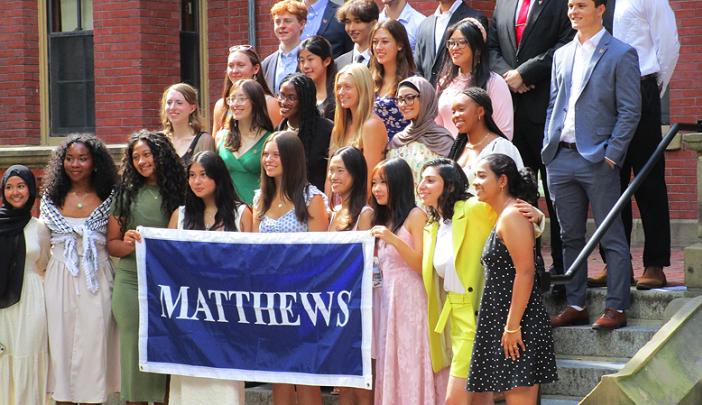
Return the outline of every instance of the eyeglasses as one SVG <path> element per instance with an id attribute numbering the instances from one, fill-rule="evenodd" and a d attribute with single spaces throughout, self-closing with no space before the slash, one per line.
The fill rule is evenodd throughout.
<path id="1" fill-rule="evenodd" d="M 236 97 L 230 97 L 226 98 L 226 101 L 228 105 L 242 104 L 249 100 L 249 98 L 244 96 L 238 96 Z"/>
<path id="2" fill-rule="evenodd" d="M 294 103 L 298 101 L 298 98 L 294 95 L 290 95 L 286 96 L 278 93 L 277 98 L 281 103 L 283 102 Z"/>
<path id="3" fill-rule="evenodd" d="M 409 106 L 410 106 L 414 105 L 415 101 L 419 96 L 419 94 L 408 94 L 410 95 L 396 97 L 396 102 L 398 106 L 403 104 Z"/>
<path id="4" fill-rule="evenodd" d="M 446 48 L 450 49 L 453 48 L 461 49 L 466 47 L 468 45 L 468 41 L 464 39 L 452 40 L 451 39 L 446 41 Z"/>
<path id="5" fill-rule="evenodd" d="M 254 47 L 251 45 L 236 45 L 229 48 L 229 53 L 240 51 L 254 50 Z"/>

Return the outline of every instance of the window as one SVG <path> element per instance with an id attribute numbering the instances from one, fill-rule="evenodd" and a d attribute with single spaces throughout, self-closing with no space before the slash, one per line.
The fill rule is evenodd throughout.
<path id="1" fill-rule="evenodd" d="M 189 84 L 199 90 L 200 88 L 200 72 L 199 19 L 199 6 L 197 0 L 181 0 L 181 28 L 180 35 L 181 75 L 181 81 Z"/>
<path id="2" fill-rule="evenodd" d="M 92 0 L 48 0 L 47 4 L 49 79 L 49 106 L 50 136 L 63 136 L 73 132 L 95 132 L 95 110 L 93 52 L 93 31 Z"/>

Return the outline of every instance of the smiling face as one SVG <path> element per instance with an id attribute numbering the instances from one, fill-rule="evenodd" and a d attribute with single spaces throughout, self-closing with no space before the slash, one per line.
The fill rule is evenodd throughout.
<path id="1" fill-rule="evenodd" d="M 262 155 L 262 160 L 263 168 L 267 176 L 273 178 L 282 176 L 283 172 L 283 168 L 282 163 L 279 152 L 279 149 L 275 140 L 266 142 Z"/>
<path id="2" fill-rule="evenodd" d="M 228 77 L 233 83 L 241 79 L 252 79 L 260 69 L 260 65 L 253 65 L 250 58 L 243 52 L 233 52 L 229 54 L 227 62 L 227 70 L 226 72 Z"/>
<path id="3" fill-rule="evenodd" d="M 216 182 L 206 174 L 204 167 L 200 164 L 196 162 L 193 162 L 188 171 L 188 184 L 193 193 L 199 198 L 203 199 L 214 196 L 216 189 Z"/>
<path id="4" fill-rule="evenodd" d="M 171 90 L 167 93 L 165 107 L 167 116 L 172 125 L 175 125 L 189 122 L 190 114 L 196 110 L 197 106 L 188 102 L 182 94 L 176 90 Z"/>
<path id="5" fill-rule="evenodd" d="M 331 57 L 324 60 L 319 56 L 306 49 L 299 50 L 298 64 L 300 71 L 310 78 L 316 83 L 326 81 L 326 72 L 327 68 L 332 62 Z"/>
<path id="6" fill-rule="evenodd" d="M 342 196 L 346 195 L 351 191 L 353 184 L 353 177 L 348 171 L 341 156 L 337 155 L 332 157 L 329 162 L 328 177 L 331 187 L 332 192 L 336 193 Z"/>
<path id="7" fill-rule="evenodd" d="M 506 186 L 506 177 L 501 175 L 499 179 L 492 170 L 488 161 L 482 158 L 475 167 L 475 177 L 473 181 L 473 186 L 476 192 L 476 196 L 480 201 L 489 202 L 502 192 Z"/>
<path id="8" fill-rule="evenodd" d="M 569 0 L 567 15 L 571 22 L 572 28 L 578 31 L 593 34 L 601 27 L 603 14 L 605 9 L 605 5 L 595 6 L 594 0 Z"/>
<path id="9" fill-rule="evenodd" d="M 415 120 L 418 116 L 420 111 L 421 105 L 419 101 L 419 93 L 410 87 L 406 86 L 403 86 L 398 89 L 397 98 L 396 98 L 399 109 L 405 120 Z"/>
<path id="10" fill-rule="evenodd" d="M 336 93 L 338 98 L 337 103 L 343 108 L 352 109 L 359 105 L 359 95 L 358 90 L 352 77 L 350 74 L 343 74 L 338 77 L 336 85 Z"/>
<path id="11" fill-rule="evenodd" d="M 459 29 L 456 29 L 447 41 L 447 46 L 449 54 L 454 65 L 458 66 L 463 70 L 470 72 L 472 71 L 473 57 L 473 52 L 468 42 Z"/>
<path id="12" fill-rule="evenodd" d="M 74 142 L 67 148 L 63 163 L 63 167 L 66 174 L 72 183 L 79 183 L 90 179 L 92 174 L 93 167 L 93 158 L 90 150 L 84 143 Z"/>
<path id="13" fill-rule="evenodd" d="M 458 94 L 454 99 L 452 106 L 452 121 L 460 133 L 468 134 L 475 129 L 479 122 L 484 122 L 484 116 L 485 112 L 483 107 L 479 105 L 469 97 L 464 94 Z"/>
<path id="14" fill-rule="evenodd" d="M 250 98 L 246 94 L 241 87 L 231 89 L 233 90 L 230 95 L 226 100 L 230 110 L 234 119 L 239 121 L 240 120 L 250 118 L 253 110 Z"/>
<path id="15" fill-rule="evenodd" d="M 8 178 L 3 191 L 3 197 L 6 202 L 14 208 L 17 209 L 24 207 L 28 200 L 30 195 L 30 191 L 26 182 L 20 176 L 12 176 Z"/>
<path id="16" fill-rule="evenodd" d="M 135 143 L 131 155 L 132 163 L 137 173 L 146 179 L 147 183 L 156 183 L 156 169 L 154 156 L 148 144 L 145 141 L 141 140 Z"/>
<path id="17" fill-rule="evenodd" d="M 385 180 L 384 173 L 380 170 L 376 170 L 372 177 L 371 184 L 371 192 L 376 201 L 378 205 L 383 206 L 387 205 L 389 201 L 389 195 L 387 182 Z"/>
<path id="18" fill-rule="evenodd" d="M 444 180 L 440 175 L 436 167 L 430 166 L 421 173 L 421 180 L 417 188 L 418 194 L 424 205 L 438 210 L 438 200 L 444 190 Z"/>
<path id="19" fill-rule="evenodd" d="M 300 41 L 300 36 L 304 27 L 305 23 L 304 21 L 300 21 L 296 16 L 290 13 L 284 12 L 273 16 L 274 29 L 274 33 L 277 39 L 282 43 L 288 45 L 294 45 Z"/>
<path id="20" fill-rule="evenodd" d="M 383 28 L 376 30 L 371 41 L 372 50 L 375 57 L 379 64 L 383 65 L 391 61 L 397 61 L 398 52 L 402 49 L 398 47 L 398 43 L 388 30 Z"/>
<path id="21" fill-rule="evenodd" d="M 356 16 L 350 15 L 343 21 L 346 32 L 354 43 L 359 45 L 363 49 L 368 46 L 370 32 L 377 21 L 365 22 Z"/>
<path id="22" fill-rule="evenodd" d="M 294 85 L 289 81 L 283 83 L 280 87 L 280 93 L 279 91 L 278 101 L 280 109 L 281 116 L 284 118 L 289 119 L 292 117 L 297 117 L 299 110 L 299 99 L 296 92 Z"/>

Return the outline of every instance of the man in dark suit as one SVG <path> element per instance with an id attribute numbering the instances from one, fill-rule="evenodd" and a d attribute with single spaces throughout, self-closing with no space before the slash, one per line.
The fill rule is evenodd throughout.
<path id="1" fill-rule="evenodd" d="M 589 204 L 596 223 L 599 227 L 620 196 L 620 170 L 624 163 L 627 150 L 638 124 L 641 112 L 640 71 L 636 49 L 611 36 L 601 25 L 606 0 L 568 0 L 568 16 L 577 33 L 573 40 L 556 51 L 553 58 L 549 103 L 546 116 L 546 127 L 541 154 L 546 167 L 548 183 L 560 223 L 565 265 L 571 265 L 585 245 L 586 223 Z M 609 268 L 604 314 L 592 325 L 594 329 L 613 329 L 627 325 L 625 312 L 630 304 L 629 274 L 631 261 L 621 216 L 617 216 L 603 236 L 601 242 Z M 574 278 L 566 286 L 568 306 L 559 314 L 550 318 L 553 327 L 589 323 L 589 318 L 586 303 L 587 264 L 583 264 L 576 271 Z"/>
<path id="2" fill-rule="evenodd" d="M 482 13 L 468 6 L 461 0 L 440 0 L 436 12 L 425 19 L 421 24 L 418 29 L 414 56 L 417 69 L 417 74 L 423 76 L 435 86 L 438 79 L 437 76 L 446 53 L 446 48 L 445 44 L 446 40 L 445 35 L 447 28 L 466 17 L 473 17 L 478 19 L 487 30 L 488 24 L 488 20 Z"/>
<path id="3" fill-rule="evenodd" d="M 543 141 L 544 125 L 549 97 L 552 57 L 556 49 L 571 41 L 575 32 L 572 28 L 567 16 L 567 2 L 562 0 L 504 0 L 496 2 L 488 37 L 488 49 L 491 70 L 503 76 L 507 82 L 512 93 L 515 113 L 513 142 L 520 152 L 525 165 L 541 177 L 550 219 L 550 232 L 553 263 L 552 272 L 562 274 L 563 264 L 560 229 L 555 211 L 551 202 L 546 181 L 546 174 L 540 153 Z M 517 30 L 520 38 L 517 42 Z M 521 20 L 517 23 L 522 11 Z"/>
<path id="4" fill-rule="evenodd" d="M 322 36 L 328 40 L 332 46 L 333 57 L 336 58 L 352 49 L 353 43 L 345 31 L 343 26 L 336 18 L 336 14 L 339 6 L 331 1 L 327 0 L 303 0 L 308 10 L 307 21 L 300 40 L 304 40 L 313 35 L 318 35 Z"/>
<path id="5" fill-rule="evenodd" d="M 372 29 L 377 22 L 379 17 L 379 9 L 374 0 L 351 0 L 339 8 L 336 17 L 343 24 L 346 31 L 351 38 L 354 44 L 353 49 L 335 59 L 337 69 L 341 69 L 345 66 L 352 63 L 362 63 L 368 66 L 371 60 L 370 47 L 370 33 Z"/>

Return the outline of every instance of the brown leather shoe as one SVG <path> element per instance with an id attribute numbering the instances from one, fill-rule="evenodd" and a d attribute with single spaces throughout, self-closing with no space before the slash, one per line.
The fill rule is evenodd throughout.
<path id="1" fill-rule="evenodd" d="M 600 274 L 593 277 L 587 277 L 587 286 L 591 288 L 602 287 L 606 287 L 607 281 L 607 276 L 608 268 L 606 264 Z M 634 277 L 633 266 L 630 269 L 630 282 L 631 286 L 637 285 L 636 281 Z"/>
<path id="2" fill-rule="evenodd" d="M 585 325 L 589 323 L 589 319 L 588 312 L 586 308 L 580 311 L 568 305 L 563 311 L 556 315 L 552 315 L 550 319 L 552 327 L 558 327 L 576 325 Z"/>
<path id="3" fill-rule="evenodd" d="M 611 330 L 619 328 L 627 325 L 627 320 L 626 316 L 624 312 L 619 312 L 612 308 L 606 308 L 602 316 L 596 320 L 592 327 L 593 329 L 600 330 Z"/>
<path id="4" fill-rule="evenodd" d="M 646 266 L 643 275 L 639 279 L 635 287 L 639 290 L 648 290 L 654 288 L 661 288 L 667 285 L 667 281 L 665 275 L 661 266 Z"/>

